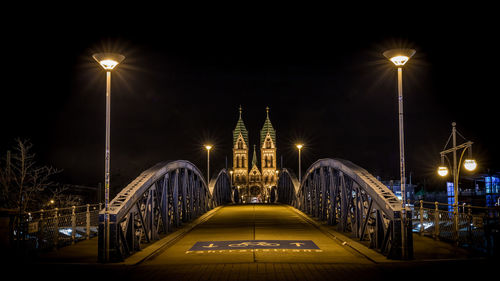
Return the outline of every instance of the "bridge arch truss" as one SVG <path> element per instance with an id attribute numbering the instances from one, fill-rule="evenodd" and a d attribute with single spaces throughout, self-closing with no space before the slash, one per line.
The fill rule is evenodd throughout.
<path id="1" fill-rule="evenodd" d="M 403 214 L 404 209 L 396 196 L 383 184 L 364 169 L 347 160 L 339 159 L 320 159 L 308 168 L 300 184 L 292 172 L 286 169 L 281 171 L 278 183 L 278 202 L 289 204 L 308 214 L 321 220 L 327 221 L 331 225 L 336 225 L 339 231 L 350 233 L 352 237 L 368 242 L 368 246 L 377 250 L 391 259 L 399 259 L 411 257 L 413 248 L 412 244 L 410 223 L 404 224 L 402 219 L 404 215 L 411 217 L 411 214 Z"/>
<path id="2" fill-rule="evenodd" d="M 128 185 L 110 202 L 109 249 L 108 261 L 121 261 L 135 252 L 140 250 L 142 244 L 153 242 L 182 224 L 199 216 L 216 206 L 230 202 L 231 187 L 228 173 L 224 168 L 208 185 L 197 167 L 188 161 L 182 160 L 159 163 L 142 173 Z M 105 212 L 103 209 L 99 215 L 99 259 L 105 262 Z"/>

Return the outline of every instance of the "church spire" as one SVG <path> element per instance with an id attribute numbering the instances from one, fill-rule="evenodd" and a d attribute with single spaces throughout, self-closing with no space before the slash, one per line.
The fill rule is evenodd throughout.
<path id="1" fill-rule="evenodd" d="M 252 167 L 257 165 L 256 149 L 256 145 L 254 143 L 253 147 L 254 147 L 252 159 Z"/>
<path id="2" fill-rule="evenodd" d="M 252 168 L 254 166 L 257 166 L 257 154 L 255 146 L 255 143 L 253 146 L 252 164 Z"/>
<path id="3" fill-rule="evenodd" d="M 235 129 L 233 131 L 233 146 L 235 145 L 237 141 L 240 134 L 242 135 L 244 139 L 247 146 L 249 145 L 248 138 L 248 132 L 242 118 L 242 107 L 240 104 L 239 109 L 239 118 L 236 125 Z"/>
<path id="4" fill-rule="evenodd" d="M 266 119 L 264 123 L 263 127 L 260 132 L 261 132 L 260 142 L 261 148 L 263 144 L 267 134 L 269 133 L 271 137 L 274 144 L 276 145 L 276 132 L 273 127 L 270 120 L 269 115 L 269 108 L 267 105 L 266 110 Z"/>

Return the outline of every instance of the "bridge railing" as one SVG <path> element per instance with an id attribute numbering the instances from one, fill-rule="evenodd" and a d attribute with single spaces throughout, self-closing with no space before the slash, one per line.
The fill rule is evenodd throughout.
<path id="1" fill-rule="evenodd" d="M 457 245 L 475 250 L 491 256 L 500 254 L 498 249 L 500 242 L 500 207 L 491 208 L 466 205 L 462 205 L 456 206 L 448 204 L 436 202 L 428 202 L 420 200 L 414 202 L 413 223 L 413 231 L 423 236 L 427 236 L 444 241 L 451 242 Z"/>
<path id="2" fill-rule="evenodd" d="M 17 250 L 18 253 L 35 251 L 41 251 L 61 247 L 75 243 L 79 241 L 89 239 L 97 235 L 98 220 L 98 216 L 101 204 L 86 204 L 88 205 L 75 206 L 64 208 L 57 208 L 24 213 L 22 214 L 11 213 L 9 225 L 9 241 L 10 247 Z"/>

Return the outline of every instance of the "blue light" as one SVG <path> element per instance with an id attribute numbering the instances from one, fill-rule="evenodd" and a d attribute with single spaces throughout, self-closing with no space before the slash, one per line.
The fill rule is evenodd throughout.
<path id="1" fill-rule="evenodd" d="M 449 205 L 448 207 L 448 211 L 453 212 L 453 205 L 455 202 L 455 200 L 454 195 L 455 197 L 454 184 L 451 182 L 447 182 L 447 190 L 448 200 L 447 200 Z"/>

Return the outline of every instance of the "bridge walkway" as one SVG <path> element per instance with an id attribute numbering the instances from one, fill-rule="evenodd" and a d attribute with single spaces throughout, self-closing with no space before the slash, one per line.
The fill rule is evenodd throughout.
<path id="1" fill-rule="evenodd" d="M 294 280 L 362 280 L 368 277 L 372 280 L 384 280 L 401 279 L 400 274 L 406 276 L 405 280 L 419 280 L 426 279 L 421 275 L 423 270 L 426 274 L 441 274 L 448 276 L 453 273 L 461 277 L 472 273 L 458 274 L 456 268 L 470 268 L 475 265 L 482 264 L 484 260 L 468 259 L 469 254 L 465 251 L 431 239 L 415 237 L 415 261 L 392 261 L 335 231 L 329 226 L 322 225 L 293 208 L 285 205 L 229 205 L 212 210 L 201 222 L 186 226 L 187 230 L 157 242 L 119 264 L 107 265 L 98 264 L 96 253 L 92 262 L 81 264 L 91 260 L 89 256 L 78 261 L 78 253 L 68 247 L 51 256 L 46 256 L 43 264 L 58 263 L 58 270 L 78 271 L 82 266 L 89 272 L 108 274 L 115 278 L 130 280 Z M 225 241 L 251 242 L 262 241 L 280 240 L 284 243 L 291 241 L 311 241 L 320 249 L 281 249 L 276 247 L 253 249 L 244 248 L 220 250 Z M 80 246 L 79 252 L 83 255 L 90 255 L 88 248 L 93 247 L 97 251 L 95 239 L 91 239 Z M 199 241 L 198 250 L 190 250 Z M 65 256 L 69 258 L 64 266 Z M 200 251 L 202 246 L 208 246 Z"/>

